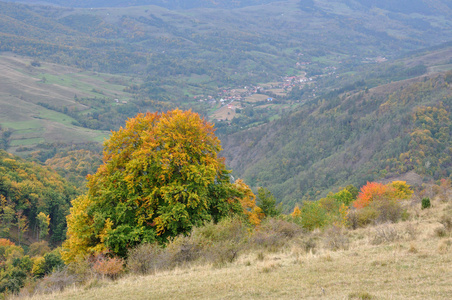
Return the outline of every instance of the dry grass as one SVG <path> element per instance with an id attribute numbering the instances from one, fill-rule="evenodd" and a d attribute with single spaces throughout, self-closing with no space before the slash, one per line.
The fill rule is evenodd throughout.
<path id="1" fill-rule="evenodd" d="M 266 101 L 269 96 L 268 95 L 260 94 L 253 94 L 253 95 L 246 97 L 245 100 L 247 102 L 251 102 L 249 103 L 255 102 Z"/>
<path id="2" fill-rule="evenodd" d="M 226 120 L 232 120 L 236 115 L 235 109 L 231 109 L 226 105 L 216 111 L 212 114 L 211 119 Z M 234 102 L 232 103 L 232 105 L 237 106 L 240 104 L 236 102 Z"/>
<path id="3" fill-rule="evenodd" d="M 169 271 L 163 271 L 147 276 L 130 275 L 117 281 L 97 281 L 86 287 L 71 287 L 62 292 L 49 295 L 35 296 L 31 299 L 235 299 L 239 298 L 254 299 L 449 299 L 452 294 L 452 238 L 449 233 L 443 238 L 435 234 L 435 229 L 442 225 L 440 221 L 443 214 L 449 211 L 448 204 L 435 200 L 431 209 L 419 210 L 413 207 L 412 218 L 408 221 L 395 224 L 385 224 L 344 232 L 326 231 L 302 235 L 304 240 L 311 238 L 318 239 L 320 245 L 314 252 L 295 239 L 281 248 L 279 252 L 270 252 L 266 250 L 252 250 L 235 261 L 219 269 L 211 264 L 179 268 Z M 334 241 L 333 246 L 328 246 L 338 233 L 344 236 L 338 241 Z M 342 245 L 342 240 L 346 237 L 346 247 L 338 247 L 334 245 Z"/>

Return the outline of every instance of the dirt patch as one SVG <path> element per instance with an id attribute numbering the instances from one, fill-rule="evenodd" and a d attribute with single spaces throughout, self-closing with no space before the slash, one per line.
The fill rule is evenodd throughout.
<path id="1" fill-rule="evenodd" d="M 384 184 L 386 184 L 395 181 L 405 181 L 408 183 L 407 184 L 416 186 L 422 184 L 422 177 L 413 171 L 411 171 L 406 173 L 398 175 L 392 176 L 388 178 L 381 180 L 377 181 Z"/>

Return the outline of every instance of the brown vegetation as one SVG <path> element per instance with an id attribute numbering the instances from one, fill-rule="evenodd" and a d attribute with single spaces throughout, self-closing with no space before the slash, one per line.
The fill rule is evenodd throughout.
<path id="1" fill-rule="evenodd" d="M 438 197 L 432 199 L 432 208 L 422 209 L 417 196 L 401 204 L 408 210 L 409 219 L 396 223 L 382 223 L 352 230 L 335 227 L 307 232 L 294 223 L 273 219 L 266 220 L 253 234 L 237 220 L 229 220 L 217 225 L 212 224 L 196 229 L 190 236 L 177 238 L 164 249 L 150 245 L 144 245 L 132 251 L 127 262 L 130 274 L 115 282 L 106 278 L 89 280 L 83 285 L 76 285 L 76 280 L 62 292 L 33 296 L 32 299 L 120 299 L 124 298 L 145 299 L 197 299 L 201 298 L 216 299 L 233 298 L 326 299 L 446 299 L 451 292 L 452 280 L 452 248 L 451 219 L 452 205 L 449 199 L 445 202 Z"/>

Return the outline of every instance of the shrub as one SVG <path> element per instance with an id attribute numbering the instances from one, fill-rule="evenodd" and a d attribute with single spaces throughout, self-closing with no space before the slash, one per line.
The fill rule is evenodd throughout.
<path id="1" fill-rule="evenodd" d="M 369 205 L 376 200 L 388 199 L 393 200 L 408 199 L 413 193 L 409 186 L 403 181 L 395 181 L 386 185 L 375 182 L 367 182 L 367 184 L 362 187 L 357 199 L 353 204 L 354 208 L 361 209 Z"/>
<path id="2" fill-rule="evenodd" d="M 124 260 L 120 258 L 116 257 L 104 257 L 103 255 L 99 255 L 93 265 L 93 271 L 97 274 L 102 276 L 103 277 L 107 277 L 111 279 L 116 279 L 124 270 Z"/>
<path id="3" fill-rule="evenodd" d="M 446 230 L 447 231 L 452 231 L 452 217 L 449 213 L 449 215 L 443 214 L 445 215 L 442 215 L 439 221 L 444 227 Z"/>
<path id="4" fill-rule="evenodd" d="M 300 243 L 302 248 L 308 253 L 308 252 L 312 251 L 314 252 L 317 246 L 317 242 L 315 237 L 310 236 L 306 236 L 308 237 L 303 238 Z"/>
<path id="5" fill-rule="evenodd" d="M 194 238 L 190 238 L 189 236 L 185 236 L 179 235 L 170 242 L 165 249 L 162 258 L 166 263 L 167 267 L 172 268 L 192 262 L 200 258 L 202 254 L 202 248 L 201 243 L 197 242 Z"/>
<path id="6" fill-rule="evenodd" d="M 372 223 L 377 219 L 378 215 L 378 211 L 373 207 L 367 207 L 357 211 L 357 223 L 358 227 L 364 227 Z"/>
<path id="7" fill-rule="evenodd" d="M 371 243 L 376 245 L 395 241 L 401 238 L 401 236 L 394 226 L 390 226 L 392 225 L 386 223 L 375 227 L 374 232 L 373 239 L 372 237 Z"/>
<path id="8" fill-rule="evenodd" d="M 287 242 L 295 237 L 303 234 L 304 230 L 300 225 L 290 222 L 284 220 L 274 219 L 267 219 L 253 234 L 251 238 L 251 246 L 260 249 L 264 248 L 270 251 L 276 251 L 287 244 Z"/>
<path id="9" fill-rule="evenodd" d="M 361 209 L 369 205 L 370 203 L 376 199 L 379 199 L 387 196 L 388 192 L 388 187 L 380 183 L 374 182 L 367 182 L 367 184 L 362 187 L 356 201 L 353 204 L 354 208 Z"/>
<path id="10" fill-rule="evenodd" d="M 55 250 L 44 255 L 44 261 L 45 259 L 44 266 L 44 270 L 45 274 L 49 274 L 59 268 L 64 266 L 64 263 L 61 257 L 61 255 L 58 249 Z"/>
<path id="11" fill-rule="evenodd" d="M 355 229 L 359 227 L 364 227 L 370 224 L 391 222 L 394 223 L 402 219 L 407 219 L 407 212 L 397 200 L 384 198 L 382 199 L 374 200 L 367 206 L 361 209 L 357 210 L 350 210 L 347 216 L 347 221 L 351 227 Z"/>
<path id="12" fill-rule="evenodd" d="M 323 242 L 326 248 L 334 251 L 342 249 L 348 249 L 349 245 L 349 241 L 348 237 L 345 233 L 343 227 L 333 226 L 326 230 L 324 235 Z"/>
<path id="13" fill-rule="evenodd" d="M 194 228 L 191 234 L 192 239 L 196 239 L 199 243 L 208 244 L 219 242 L 223 242 L 227 241 L 235 243 L 243 243 L 248 236 L 248 229 L 243 221 L 239 218 L 226 218 L 216 224 L 212 222 L 207 223 L 203 226 L 198 227 Z"/>
<path id="14" fill-rule="evenodd" d="M 80 282 L 79 278 L 75 274 L 71 274 L 66 267 L 62 269 L 57 270 L 48 275 L 39 281 L 35 289 L 35 292 L 40 294 L 57 292 L 62 291 L 65 287 L 73 285 Z"/>
<path id="15" fill-rule="evenodd" d="M 163 267 L 162 263 L 164 262 L 162 256 L 163 248 L 157 244 L 149 244 L 145 243 L 140 245 L 135 248 L 129 250 L 127 260 L 127 267 L 130 272 L 143 275 L 152 273 L 159 269 Z"/>
<path id="16" fill-rule="evenodd" d="M 430 208 L 431 206 L 430 198 L 426 197 L 424 198 L 422 198 L 422 200 L 421 205 L 422 209 Z"/>
<path id="17" fill-rule="evenodd" d="M 34 256 L 43 256 L 47 253 L 50 252 L 50 247 L 49 247 L 47 242 L 45 241 L 39 241 L 41 242 L 36 242 L 31 244 L 28 251 L 28 254 L 33 257 Z"/>
<path id="18" fill-rule="evenodd" d="M 237 244 L 228 242 L 222 242 L 220 243 L 216 243 L 212 246 L 207 248 L 203 254 L 204 259 L 212 263 L 214 266 L 219 267 L 226 265 L 227 263 L 231 263 L 237 259 L 239 254 L 242 249 L 242 245 Z"/>
<path id="19" fill-rule="evenodd" d="M 301 209 L 301 220 L 299 221 L 303 228 L 311 231 L 316 228 L 322 228 L 328 224 L 328 215 L 326 210 L 321 206 L 319 202 L 305 201 Z"/>
<path id="20" fill-rule="evenodd" d="M 373 201 L 369 207 L 376 209 L 375 210 L 379 213 L 375 221 L 379 223 L 391 222 L 394 223 L 400 220 L 404 215 L 405 211 L 402 206 L 397 200 L 393 199 L 380 199 L 382 200 Z"/>

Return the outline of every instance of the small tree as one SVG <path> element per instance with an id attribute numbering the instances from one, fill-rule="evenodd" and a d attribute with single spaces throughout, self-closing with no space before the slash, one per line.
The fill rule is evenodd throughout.
<path id="1" fill-rule="evenodd" d="M 28 231 L 29 225 L 29 223 L 27 217 L 24 215 L 22 210 L 21 210 L 16 213 L 16 223 L 18 231 L 18 237 L 19 247 L 21 243 L 21 234 L 22 236 Z"/>
<path id="2" fill-rule="evenodd" d="M 40 212 L 37 216 L 36 218 L 38 227 L 39 228 L 38 233 L 38 242 L 40 238 L 41 239 L 45 238 L 48 234 L 49 233 L 50 217 L 44 213 L 42 212 Z"/>
<path id="3" fill-rule="evenodd" d="M 273 194 L 272 194 L 268 189 L 261 187 L 258 189 L 257 202 L 257 206 L 261 208 L 265 216 L 270 217 L 274 217 L 280 215 L 282 210 L 280 205 L 276 206 L 276 200 Z"/>
<path id="4" fill-rule="evenodd" d="M 329 220 L 328 219 L 328 214 L 326 210 L 321 206 L 320 202 L 316 201 L 304 201 L 301 210 L 301 223 L 302 227 L 308 230 L 312 230 L 316 228 L 321 228 L 328 224 Z"/>

